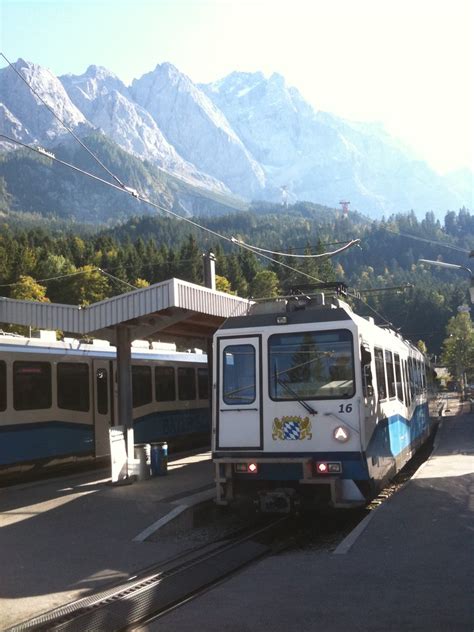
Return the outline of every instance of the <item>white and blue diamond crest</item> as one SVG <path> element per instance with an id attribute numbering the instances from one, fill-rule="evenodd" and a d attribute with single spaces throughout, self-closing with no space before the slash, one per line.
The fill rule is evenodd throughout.
<path id="1" fill-rule="evenodd" d="M 288 439 L 293 440 L 300 439 L 300 426 L 299 422 L 295 421 L 289 422 L 284 422 L 283 427 L 284 439 Z"/>
<path id="2" fill-rule="evenodd" d="M 308 417 L 303 418 L 299 416 L 284 416 L 281 418 L 274 418 L 272 429 L 272 436 L 273 440 L 297 440 L 312 439 L 312 429 L 311 422 Z"/>

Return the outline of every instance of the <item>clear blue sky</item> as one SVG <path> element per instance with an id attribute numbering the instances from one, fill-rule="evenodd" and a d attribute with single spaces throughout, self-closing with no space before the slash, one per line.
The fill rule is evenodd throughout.
<path id="1" fill-rule="evenodd" d="M 474 71 L 474 0 L 93 0 L 0 0 L 0 50 L 13 61 L 20 57 L 48 67 L 55 74 L 82 74 L 90 63 L 103 65 L 116 74 L 127 84 L 164 61 L 170 61 L 195 82 L 206 82 L 221 78 L 233 70 L 279 72 L 317 108 L 351 119 L 382 121 L 389 131 L 410 145 L 439 171 L 473 165 Z"/>

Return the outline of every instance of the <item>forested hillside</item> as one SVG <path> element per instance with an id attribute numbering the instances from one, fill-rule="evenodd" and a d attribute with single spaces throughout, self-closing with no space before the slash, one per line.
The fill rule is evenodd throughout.
<path id="1" fill-rule="evenodd" d="M 343 281 L 361 296 L 353 301 L 354 308 L 361 313 L 374 316 L 377 322 L 389 321 L 405 335 L 415 341 L 424 340 L 430 352 L 438 354 L 448 320 L 457 313 L 457 306 L 468 301 L 469 274 L 427 267 L 418 263 L 419 258 L 444 260 L 470 267 L 469 254 L 474 242 L 474 217 L 466 209 L 447 213 L 442 224 L 429 212 L 421 222 L 413 214 L 397 215 L 377 223 L 352 212 L 347 217 L 330 209 L 307 203 L 301 203 L 287 208 L 278 205 L 256 204 L 249 211 L 195 220 L 213 232 L 208 232 L 170 217 L 148 215 L 134 218 L 114 228 L 105 228 L 92 232 L 90 228 L 75 226 L 73 231 L 66 224 L 11 221 L 8 217 L 3 220 L 0 231 L 0 294 L 5 296 L 83 305 L 151 283 L 155 283 L 174 276 L 197 283 L 202 282 L 202 253 L 211 249 L 216 253 L 219 288 L 246 296 L 260 297 L 288 291 L 291 286 L 329 280 Z M 335 250 L 344 242 L 358 238 L 360 244 L 333 258 L 318 261 L 277 256 L 277 260 L 294 270 L 260 257 L 232 243 L 232 237 L 265 249 L 294 254 L 307 254 Z M 385 288 L 408 285 L 413 287 L 389 291 Z"/>
<path id="2" fill-rule="evenodd" d="M 27 149 L 21 149 L 13 152 L 0 153 L 0 211 L 7 212 L 37 214 L 48 219 L 97 224 L 111 224 L 128 219 L 138 211 L 135 197 L 110 187 L 52 159 Z M 84 142 L 99 160 L 122 182 L 156 204 L 183 214 L 220 213 L 246 209 L 247 205 L 233 196 L 194 186 L 168 173 L 148 162 L 140 160 L 126 152 L 105 136 L 97 132 L 84 138 Z M 79 144 L 71 140 L 66 140 L 54 148 L 54 156 L 61 160 L 114 185 L 118 184 Z M 141 205 L 141 214 L 156 212 L 151 205 Z"/>

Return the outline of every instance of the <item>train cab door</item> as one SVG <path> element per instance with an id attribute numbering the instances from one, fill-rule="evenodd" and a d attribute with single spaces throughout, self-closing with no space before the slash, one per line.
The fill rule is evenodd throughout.
<path id="1" fill-rule="evenodd" d="M 113 424 L 113 420 L 114 404 L 112 395 L 113 389 L 113 373 L 112 362 L 108 360 L 94 360 L 93 364 L 94 416 L 95 442 L 95 456 L 100 457 L 110 454 L 109 433 L 109 429 Z"/>
<path id="2" fill-rule="evenodd" d="M 216 443 L 217 449 L 262 449 L 261 378 L 261 336 L 249 336 L 234 338 L 219 338 L 217 351 L 218 357 L 218 379 L 216 403 Z"/>

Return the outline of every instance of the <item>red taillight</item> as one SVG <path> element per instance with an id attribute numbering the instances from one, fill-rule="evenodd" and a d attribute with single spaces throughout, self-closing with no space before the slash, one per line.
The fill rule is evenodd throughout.
<path id="1" fill-rule="evenodd" d="M 254 474 L 258 473 L 258 467 L 257 463 L 238 463 L 234 465 L 235 472 L 240 473 L 247 473 Z"/>
<path id="2" fill-rule="evenodd" d="M 324 461 L 322 462 L 317 462 L 313 464 L 313 472 L 318 475 L 337 474 L 342 474 L 342 466 L 341 462 L 330 462 Z"/>

